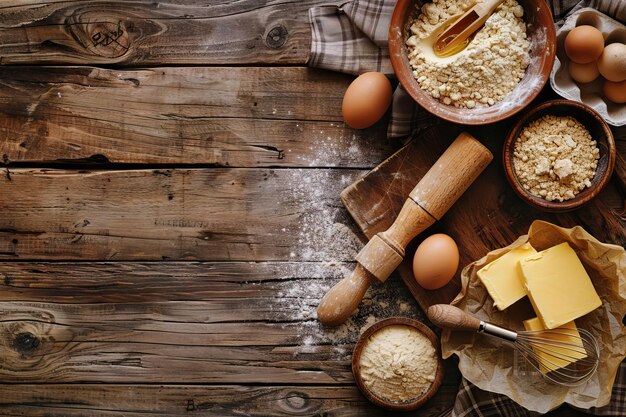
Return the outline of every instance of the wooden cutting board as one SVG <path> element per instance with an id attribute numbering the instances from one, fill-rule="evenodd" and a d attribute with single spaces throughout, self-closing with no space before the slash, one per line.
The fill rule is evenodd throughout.
<path id="1" fill-rule="evenodd" d="M 501 161 L 502 147 L 507 130 L 506 124 L 466 129 L 491 150 L 495 159 L 450 210 L 442 220 L 421 234 L 407 247 L 405 259 L 398 270 L 403 280 L 423 310 L 436 303 L 450 303 L 460 290 L 460 272 L 462 267 L 482 257 L 491 250 L 508 245 L 521 235 L 525 234 L 533 220 L 541 219 L 566 227 L 580 225 L 600 240 L 625 246 L 626 242 L 626 222 L 602 200 L 618 201 L 620 197 L 614 184 L 602 193 L 601 197 L 575 212 L 557 215 L 540 212 L 528 206 L 516 196 L 506 181 Z M 446 124 L 430 128 L 341 193 L 341 199 L 349 212 L 368 239 L 377 233 L 385 230 L 392 224 L 411 190 L 461 131 L 463 127 Z M 460 253 L 460 266 L 455 276 L 449 284 L 439 290 L 425 290 L 415 282 L 412 272 L 412 260 L 417 245 L 432 233 L 447 233 L 457 242 Z"/>

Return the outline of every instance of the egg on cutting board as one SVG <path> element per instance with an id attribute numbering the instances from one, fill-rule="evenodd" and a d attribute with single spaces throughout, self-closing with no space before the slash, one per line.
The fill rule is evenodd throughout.
<path id="1" fill-rule="evenodd" d="M 570 60 L 576 63 L 583 64 L 594 62 L 600 57 L 603 52 L 604 46 L 604 38 L 601 32 L 593 26 L 587 25 L 581 25 L 571 30 L 566 37 L 564 45 L 566 53 Z"/>
<path id="2" fill-rule="evenodd" d="M 358 129 L 363 129 L 371 126 L 383 117 L 391 103 L 392 97 L 392 89 L 391 84 L 386 76 L 379 72 L 366 72 L 355 79 L 349 86 L 344 95 L 342 105 L 342 112 L 344 120 L 350 127 Z"/>
<path id="3" fill-rule="evenodd" d="M 444 286 L 450 281 L 457 271 L 459 263 L 459 253 L 458 248 L 455 242 L 450 236 L 443 234 L 434 234 L 423 241 L 418 247 L 414 256 L 413 263 L 413 268 L 414 276 L 417 282 L 421 287 L 431 290 L 440 288 Z"/>
<path id="4" fill-rule="evenodd" d="M 609 81 L 618 82 L 626 80 L 626 45 L 619 43 L 612 43 L 605 47 L 603 52 L 598 61 L 598 68 L 603 77 Z"/>

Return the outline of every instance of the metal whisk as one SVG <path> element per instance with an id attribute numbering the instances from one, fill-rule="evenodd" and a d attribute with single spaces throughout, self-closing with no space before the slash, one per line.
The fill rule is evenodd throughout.
<path id="1" fill-rule="evenodd" d="M 538 371 L 542 373 L 547 379 L 559 385 L 572 386 L 583 384 L 594 374 L 598 366 L 599 358 L 599 348 L 596 340 L 588 331 L 581 329 L 560 328 L 549 330 L 515 332 L 480 320 L 451 305 L 440 304 L 431 306 L 427 313 L 431 321 L 437 326 L 454 330 L 468 330 L 491 335 L 505 340 L 514 344 L 514 348 Z"/>

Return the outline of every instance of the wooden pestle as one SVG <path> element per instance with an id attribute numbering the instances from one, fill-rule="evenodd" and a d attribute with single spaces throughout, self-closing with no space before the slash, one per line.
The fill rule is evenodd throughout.
<path id="1" fill-rule="evenodd" d="M 377 280 L 384 282 L 403 260 L 405 248 L 412 239 L 442 217 L 492 160 L 493 156 L 487 148 L 466 132 L 460 134 L 413 189 L 393 224 L 389 229 L 374 236 L 356 256 L 357 265 L 352 275 L 343 279 L 328 291 L 321 301 L 317 309 L 318 320 L 325 325 L 338 325 L 344 322 L 358 306 L 369 286 Z"/>

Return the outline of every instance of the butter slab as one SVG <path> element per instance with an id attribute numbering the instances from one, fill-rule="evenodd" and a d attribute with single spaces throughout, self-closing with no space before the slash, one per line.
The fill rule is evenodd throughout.
<path id="1" fill-rule="evenodd" d="M 545 374 L 552 371 L 559 369 L 579 360 L 587 357 L 579 332 L 574 322 L 572 321 L 561 326 L 552 333 L 549 332 L 537 335 L 547 339 L 553 346 L 534 345 L 531 341 L 531 345 L 538 358 L 540 371 Z M 539 318 L 536 317 L 523 322 L 524 326 L 527 331 L 541 331 L 546 329 Z"/>
<path id="2" fill-rule="evenodd" d="M 537 253 L 535 249 L 528 243 L 525 244 L 508 252 L 504 255 L 485 266 L 476 273 L 487 290 L 494 302 L 494 306 L 501 311 L 515 303 L 526 295 L 526 290 L 524 286 L 521 271 L 519 267 L 519 261 L 526 257 Z"/>
<path id="3" fill-rule="evenodd" d="M 589 277 L 575 251 L 566 242 L 519 260 L 525 288 L 535 311 L 545 327 L 549 329 L 555 329 L 588 313 L 603 305 Z"/>

